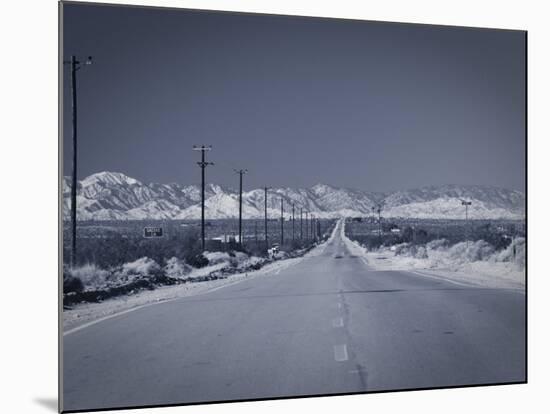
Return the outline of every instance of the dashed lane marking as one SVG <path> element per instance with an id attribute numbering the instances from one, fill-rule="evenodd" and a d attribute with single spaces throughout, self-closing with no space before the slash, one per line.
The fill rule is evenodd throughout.
<path id="1" fill-rule="evenodd" d="M 346 344 L 342 344 L 340 345 L 335 345 L 334 348 L 334 357 L 335 361 L 339 362 L 343 362 L 348 360 L 348 357 L 347 348 Z"/>
<path id="2" fill-rule="evenodd" d="M 343 318 L 339 317 L 341 318 L 336 318 L 332 320 L 332 326 L 335 328 L 339 328 L 344 326 L 344 323 Z"/>

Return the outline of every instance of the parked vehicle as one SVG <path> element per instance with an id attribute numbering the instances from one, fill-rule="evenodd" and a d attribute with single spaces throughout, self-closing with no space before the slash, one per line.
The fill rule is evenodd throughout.
<path id="1" fill-rule="evenodd" d="M 268 249 L 268 253 L 269 257 L 274 257 L 280 251 L 280 247 L 278 243 L 274 243 L 270 249 Z"/>

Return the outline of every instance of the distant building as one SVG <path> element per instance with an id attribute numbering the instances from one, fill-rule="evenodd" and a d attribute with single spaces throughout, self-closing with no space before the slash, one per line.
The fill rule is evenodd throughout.
<path id="1" fill-rule="evenodd" d="M 240 239 L 239 235 L 220 235 L 222 236 L 213 237 L 208 240 L 213 241 L 218 241 L 218 242 L 223 244 L 228 243 L 237 243 L 241 240 Z"/>

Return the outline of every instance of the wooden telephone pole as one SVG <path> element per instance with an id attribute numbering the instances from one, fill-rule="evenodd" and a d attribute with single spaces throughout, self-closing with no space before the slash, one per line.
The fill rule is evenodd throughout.
<path id="1" fill-rule="evenodd" d="M 239 173 L 239 243 L 242 247 L 243 246 L 243 242 L 242 225 L 242 195 L 243 179 L 243 175 L 247 173 L 249 171 L 246 169 L 241 169 L 239 170 L 234 170 L 238 175 Z"/>
<path id="2" fill-rule="evenodd" d="M 283 202 L 283 198 L 281 198 L 281 247 L 283 246 L 284 242 L 284 217 Z"/>
<path id="3" fill-rule="evenodd" d="M 295 206 L 293 202 L 292 204 L 292 239 L 293 243 L 295 239 Z"/>
<path id="4" fill-rule="evenodd" d="M 264 187 L 264 225 L 265 245 L 265 249 L 267 255 L 269 249 L 268 234 L 268 220 L 267 205 L 268 187 Z"/>
<path id="5" fill-rule="evenodd" d="M 206 250 L 205 249 L 205 170 L 208 165 L 215 165 L 211 162 L 206 162 L 205 157 L 206 151 L 209 151 L 213 148 L 210 146 L 200 145 L 202 146 L 193 146 L 193 150 L 197 151 L 201 151 L 201 161 L 196 163 L 201 167 L 201 231 L 202 251 Z"/>
<path id="6" fill-rule="evenodd" d="M 77 218 L 77 188 L 78 184 L 77 179 L 77 110 L 77 81 L 76 72 L 84 65 L 92 65 L 92 58 L 90 55 L 85 62 L 78 61 L 76 56 L 72 55 L 70 61 L 64 61 L 63 64 L 70 64 L 71 70 L 71 91 L 72 113 L 72 143 L 73 149 L 71 181 L 71 250 L 70 261 L 71 267 L 75 267 L 77 254 L 76 236 Z"/>

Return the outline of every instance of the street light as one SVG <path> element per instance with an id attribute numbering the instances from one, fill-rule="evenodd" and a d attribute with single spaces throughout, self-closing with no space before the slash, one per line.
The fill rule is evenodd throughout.
<path id="1" fill-rule="evenodd" d="M 65 64 L 70 64 L 71 70 L 72 121 L 72 144 L 73 156 L 72 160 L 71 199 L 71 256 L 70 260 L 72 269 L 76 264 L 76 247 L 77 197 L 77 88 L 76 73 L 83 65 L 88 66 L 92 64 L 92 56 L 88 56 L 84 62 L 79 61 L 75 55 L 72 55 L 70 60 L 62 62 Z"/>

